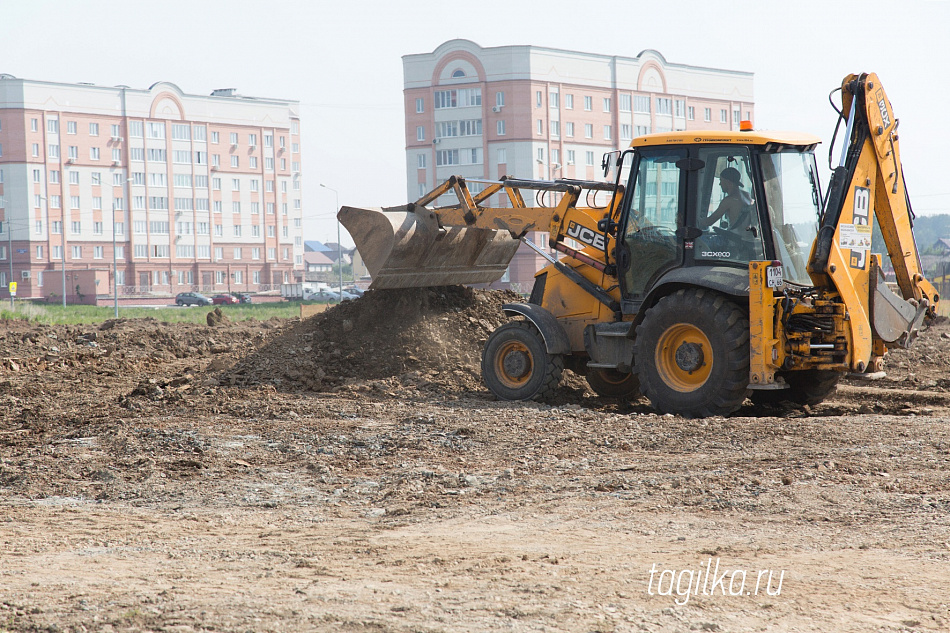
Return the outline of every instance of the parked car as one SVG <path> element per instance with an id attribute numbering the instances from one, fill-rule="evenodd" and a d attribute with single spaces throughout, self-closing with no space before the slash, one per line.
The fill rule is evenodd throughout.
<path id="1" fill-rule="evenodd" d="M 252 303 L 252 295 L 244 293 L 241 293 L 233 295 L 238 298 L 240 304 L 248 304 Z"/>
<path id="2" fill-rule="evenodd" d="M 217 294 L 212 297 L 212 303 L 216 305 L 238 304 L 240 302 L 239 298 L 229 294 Z"/>
<path id="3" fill-rule="evenodd" d="M 199 293 L 191 292 L 185 292 L 177 294 L 175 302 L 179 306 L 192 305 L 197 305 L 206 306 L 212 304 L 212 300 L 206 296 Z"/>
<path id="4" fill-rule="evenodd" d="M 365 291 L 355 286 L 349 286 L 351 287 L 346 287 L 342 290 L 356 297 L 362 297 Z"/>
<path id="5" fill-rule="evenodd" d="M 305 293 L 304 298 L 306 300 L 319 301 L 331 301 L 340 302 L 340 293 L 338 290 L 326 289 L 322 289 L 311 293 Z M 357 298 L 356 296 L 344 290 L 342 296 L 342 300 L 351 300 Z"/>

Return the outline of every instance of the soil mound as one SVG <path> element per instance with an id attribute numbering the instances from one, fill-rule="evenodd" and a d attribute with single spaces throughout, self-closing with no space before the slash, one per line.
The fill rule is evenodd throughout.
<path id="1" fill-rule="evenodd" d="M 371 291 L 360 299 L 348 301 L 290 327 L 243 360 L 227 373 L 224 381 L 236 385 L 269 383 L 284 389 L 325 391 L 356 382 L 396 378 L 404 385 L 431 386 L 450 391 L 480 390 L 480 359 L 482 346 L 491 332 L 507 320 L 500 307 L 505 303 L 521 301 L 521 296 L 513 292 L 479 290 L 457 286 Z"/>

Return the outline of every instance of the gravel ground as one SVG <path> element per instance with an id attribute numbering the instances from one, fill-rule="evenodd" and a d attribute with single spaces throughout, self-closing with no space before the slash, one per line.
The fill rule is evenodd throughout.
<path id="1" fill-rule="evenodd" d="M 0 631 L 758 631 L 945 631 L 950 629 L 950 373 L 950 329 L 943 323 L 926 330 L 913 349 L 892 352 L 887 379 L 870 383 L 845 381 L 827 402 L 805 410 L 744 406 L 735 416 L 692 420 L 654 414 L 645 401 L 621 402 L 597 397 L 570 373 L 555 403 L 497 403 L 477 379 L 480 344 L 500 321 L 501 294 L 442 289 L 399 296 L 372 295 L 305 321 L 232 322 L 211 317 L 207 326 L 118 319 L 99 326 L 46 326 L 4 321 L 0 339 Z"/>

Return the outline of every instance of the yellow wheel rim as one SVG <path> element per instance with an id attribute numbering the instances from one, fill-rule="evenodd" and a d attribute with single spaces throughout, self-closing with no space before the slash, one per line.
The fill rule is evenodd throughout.
<path id="1" fill-rule="evenodd" d="M 508 341 L 501 346 L 494 357 L 495 373 L 501 383 L 508 388 L 515 389 L 522 387 L 529 381 L 533 370 L 533 358 L 527 346 L 519 341 Z"/>
<path id="2" fill-rule="evenodd" d="M 660 377 L 667 386 L 677 391 L 686 393 L 694 391 L 704 385 L 708 379 L 713 366 L 712 349 L 708 338 L 700 329 L 690 324 L 680 323 L 671 326 L 660 336 L 655 354 L 655 366 Z"/>

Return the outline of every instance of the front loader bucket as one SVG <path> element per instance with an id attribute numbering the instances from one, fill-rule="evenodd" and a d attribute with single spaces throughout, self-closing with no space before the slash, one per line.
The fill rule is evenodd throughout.
<path id="1" fill-rule="evenodd" d="M 343 206 L 337 217 L 350 234 L 372 278 L 371 288 L 380 289 L 487 283 L 500 279 L 505 272 L 520 243 L 508 231 L 465 227 L 440 227 L 434 212 L 422 208 L 418 213 L 399 207 L 387 209 L 375 208 L 358 208 Z"/>

